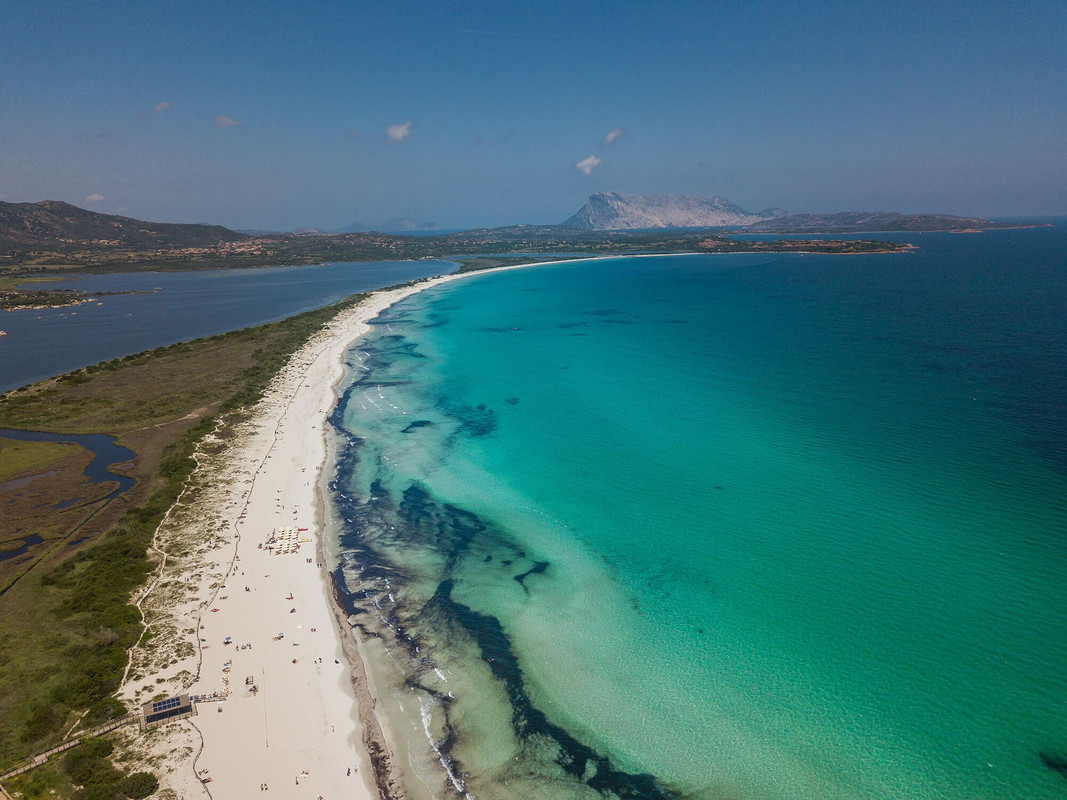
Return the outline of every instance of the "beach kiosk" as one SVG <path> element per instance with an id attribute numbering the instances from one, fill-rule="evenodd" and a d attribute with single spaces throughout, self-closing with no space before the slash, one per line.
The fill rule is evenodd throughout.
<path id="1" fill-rule="evenodd" d="M 167 720 L 196 714 L 195 705 L 188 694 L 143 704 L 142 709 L 142 727 L 146 728 L 163 722 Z"/>

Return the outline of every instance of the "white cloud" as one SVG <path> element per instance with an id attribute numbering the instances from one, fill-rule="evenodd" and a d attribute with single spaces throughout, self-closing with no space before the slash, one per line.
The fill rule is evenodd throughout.
<path id="1" fill-rule="evenodd" d="M 167 102 L 160 102 L 156 104 L 154 111 L 157 113 L 163 112 L 171 109 L 171 103 Z"/>
<path id="2" fill-rule="evenodd" d="M 219 115 L 215 117 L 214 121 L 217 127 L 222 128 L 238 127 L 242 124 L 237 120 L 227 115 Z"/>
<path id="3" fill-rule="evenodd" d="M 402 124 L 391 125 L 386 128 L 386 133 L 388 141 L 392 143 L 400 142 L 409 137 L 412 129 L 412 123 L 410 120 Z"/>
<path id="4" fill-rule="evenodd" d="M 625 132 L 621 127 L 616 127 L 609 131 L 604 138 L 604 145 L 610 145 L 623 136 Z"/>
<path id="5" fill-rule="evenodd" d="M 104 200 L 104 196 L 98 193 L 94 193 L 89 195 L 85 198 L 85 202 L 90 203 L 94 203 L 99 202 Z"/>
<path id="6" fill-rule="evenodd" d="M 576 169 L 577 169 L 587 176 L 590 175 L 593 169 L 604 162 L 602 160 L 593 155 L 591 155 L 574 165 Z"/>

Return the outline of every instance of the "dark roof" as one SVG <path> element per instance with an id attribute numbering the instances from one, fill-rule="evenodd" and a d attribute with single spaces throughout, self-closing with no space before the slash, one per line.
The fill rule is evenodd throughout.
<path id="1" fill-rule="evenodd" d="M 143 712 L 146 717 L 161 715 L 167 716 L 180 710 L 187 710 L 191 708 L 191 701 L 189 695 L 181 695 L 147 703 L 143 705 Z"/>

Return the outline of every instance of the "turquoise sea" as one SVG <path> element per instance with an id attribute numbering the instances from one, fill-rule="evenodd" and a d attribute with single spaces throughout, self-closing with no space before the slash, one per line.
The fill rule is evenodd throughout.
<path id="1" fill-rule="evenodd" d="M 340 437 L 335 491 L 342 557 L 336 574 L 367 643 L 371 672 L 412 796 L 498 798 L 692 798 L 762 800 L 1067 798 L 1067 227 L 1053 226 L 969 235 L 915 234 L 918 252 L 886 256 L 750 255 L 646 257 L 560 264 L 475 276 L 422 292 L 388 310 L 349 353 L 350 377 L 334 418 Z"/>

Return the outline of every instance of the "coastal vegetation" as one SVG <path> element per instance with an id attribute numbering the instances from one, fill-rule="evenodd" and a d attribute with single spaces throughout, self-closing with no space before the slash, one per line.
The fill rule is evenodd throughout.
<path id="1" fill-rule="evenodd" d="M 126 712 L 115 698 L 127 660 L 127 650 L 141 634 L 141 617 L 129 598 L 152 568 L 147 552 L 156 527 L 183 490 L 197 491 L 191 483 L 196 445 L 209 431 L 225 439 L 230 425 L 261 397 L 271 379 L 301 345 L 340 310 L 362 299 L 358 295 L 340 303 L 258 327 L 147 351 L 89 367 L 0 396 L 0 427 L 72 433 L 108 433 L 137 454 L 124 473 L 136 480 L 130 490 L 115 495 L 111 483 L 91 484 L 80 475 L 90 455 L 78 446 L 0 440 L 0 480 L 35 476 L 32 482 L 12 492 L 4 511 L 23 547 L 31 529 L 39 540 L 17 557 L 0 562 L 0 712 L 0 768 L 63 740 L 78 730 Z M 65 796 L 60 778 L 48 787 Z"/>
<path id="2" fill-rule="evenodd" d="M 106 738 L 92 737 L 83 740 L 80 744 L 41 768 L 13 779 L 9 785 L 17 796 L 31 800 L 41 798 L 70 797 L 74 800 L 117 800 L 121 798 L 140 800 L 153 794 L 159 787 L 158 781 L 152 773 L 136 772 L 125 774 L 108 759 L 114 751 L 114 745 Z"/>

